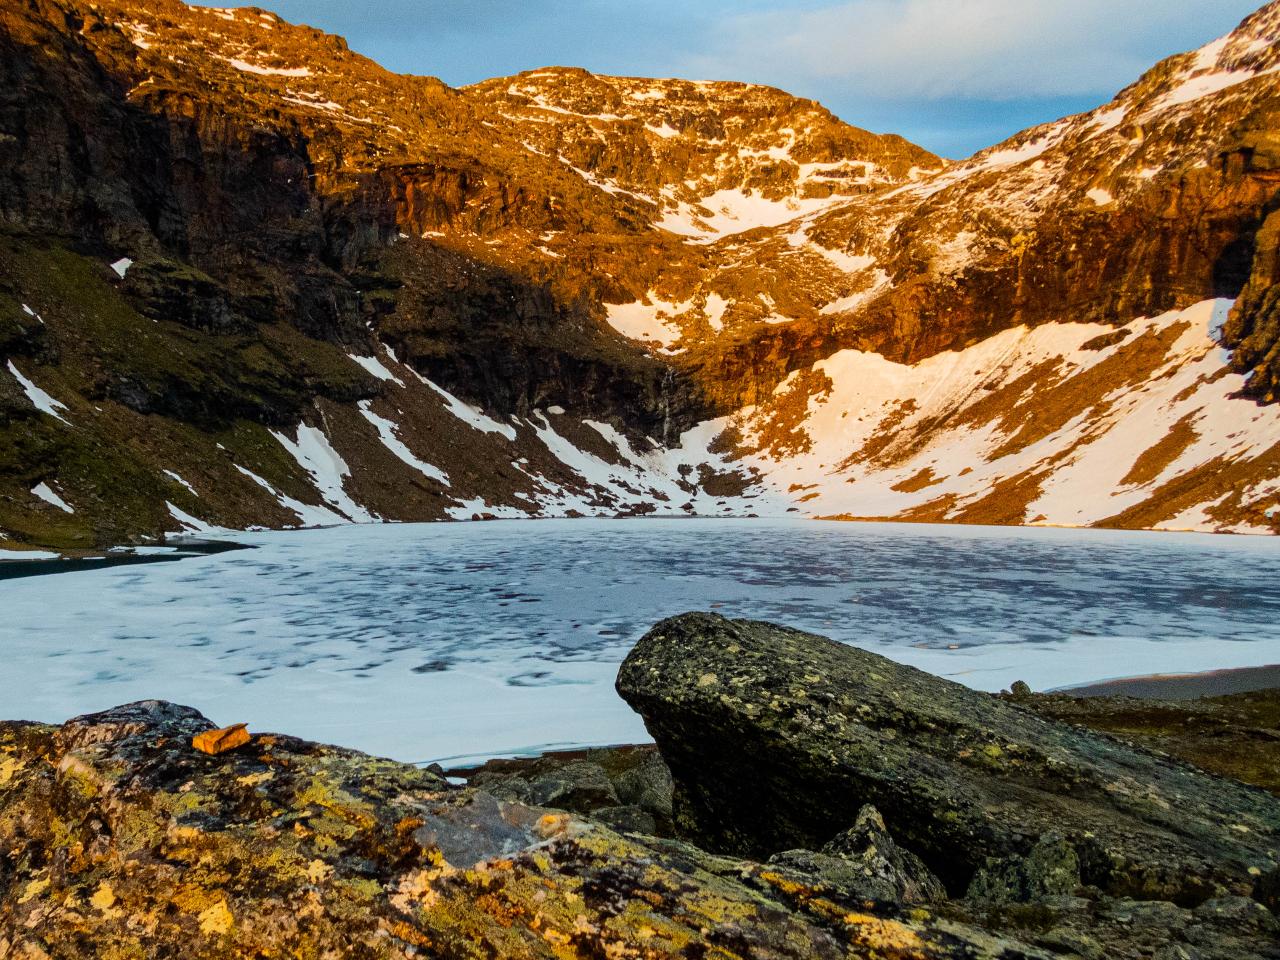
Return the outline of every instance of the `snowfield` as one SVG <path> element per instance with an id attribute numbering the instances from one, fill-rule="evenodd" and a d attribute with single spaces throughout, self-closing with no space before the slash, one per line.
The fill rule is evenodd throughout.
<path id="1" fill-rule="evenodd" d="M 1225 483 L 1193 498 L 1186 509 L 1153 524 L 1160 529 L 1270 534 L 1263 511 L 1280 486 L 1268 468 L 1238 483 L 1226 484 L 1226 469 L 1264 461 L 1280 448 L 1280 410 L 1240 396 L 1246 378 L 1230 371 L 1217 338 L 1232 302 L 1213 300 L 1116 328 L 1098 324 L 1059 323 L 1010 329 L 961 351 L 944 352 L 910 366 L 874 354 L 845 349 L 812 366 L 821 388 L 795 374 L 776 389 L 774 402 L 738 415 L 749 445 L 761 446 L 743 462 L 759 471 L 778 495 L 794 490 L 808 516 L 908 517 L 979 522 L 970 512 L 1003 489 L 1008 490 L 1005 522 L 1061 526 L 1092 526 L 1140 506 L 1165 489 L 1216 465 Z M 784 451 L 775 443 L 777 409 L 794 405 L 798 390 L 803 413 Z M 1211 510 L 1231 495 L 1234 516 L 1257 514 L 1258 520 L 1214 518 Z"/>

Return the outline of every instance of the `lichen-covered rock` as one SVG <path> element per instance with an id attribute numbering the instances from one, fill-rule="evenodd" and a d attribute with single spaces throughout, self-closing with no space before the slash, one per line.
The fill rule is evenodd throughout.
<path id="1" fill-rule="evenodd" d="M 949 915 L 965 923 L 1005 931 L 1058 954 L 1090 960 L 1147 960 L 1154 957 L 1166 960 L 1271 960 L 1276 954 L 1275 919 L 1256 902 L 1244 897 L 1209 901 L 1194 911 L 1166 901 L 1137 901 L 1126 898 L 1112 898 L 1095 894 L 1093 898 L 1071 897 L 1047 897 L 1034 904 L 952 902 L 944 908 Z M 1209 904 L 1220 905 L 1221 915 L 1215 915 Z"/>
<path id="2" fill-rule="evenodd" d="M 641 714 L 676 779 L 676 826 L 711 849 L 757 856 L 797 847 L 816 849 L 853 823 L 862 803 L 880 808 L 896 841 L 920 855 L 957 896 L 989 858 L 1027 857 L 1041 838 L 1053 832 L 1070 844 L 1079 860 L 1081 881 L 1115 895 L 1195 903 L 1226 894 L 1251 895 L 1258 877 L 1275 868 L 1280 852 L 1280 801 L 1270 795 L 1097 735 L 1043 719 L 1015 705 L 833 641 L 775 625 L 690 613 L 660 623 L 640 641 L 621 667 L 619 693 Z"/>
<path id="3" fill-rule="evenodd" d="M 540 775 L 529 783 L 528 802 L 541 806 L 555 807 L 577 812 L 586 812 L 597 807 L 618 805 L 618 795 L 602 767 L 589 762 L 580 761 Z"/>
<path id="4" fill-rule="evenodd" d="M 614 782 L 619 796 L 625 803 L 639 806 L 665 821 L 670 821 L 672 814 L 672 801 L 674 786 L 670 771 L 660 754 L 655 751 L 646 755 L 641 762 L 619 774 Z"/>
<path id="5" fill-rule="evenodd" d="M 638 833 L 652 836 L 657 834 L 658 828 L 654 816 L 648 811 L 641 807 L 633 805 L 617 805 L 597 808 L 591 814 L 592 819 L 620 832 L 629 833 Z"/>
<path id="6" fill-rule="evenodd" d="M 586 814 L 625 830 L 661 836 L 671 836 L 673 782 L 670 772 L 660 754 L 651 746 L 628 746 L 612 748 L 594 748 L 584 752 L 550 753 L 535 758 L 493 759 L 480 768 L 457 771 L 469 784 L 506 799 L 559 808 Z"/>
<path id="7" fill-rule="evenodd" d="M 0 722 L 0 958 L 263 958 L 550 958 L 589 957 L 844 958 L 1045 960 L 1050 954 L 947 920 L 866 907 L 754 863 L 706 854 L 685 844 L 627 837 L 584 819 L 452 786 L 431 771 L 284 736 L 259 733 L 237 750 L 210 757 L 191 748 L 190 737 L 215 726 L 193 709 L 152 701 L 74 720 L 61 727 Z"/>
<path id="8" fill-rule="evenodd" d="M 1030 902 L 1048 897 L 1074 894 L 1081 885 L 1079 858 L 1072 844 L 1060 837 L 1049 834 L 1040 839 L 1026 856 L 1014 856 L 1003 860 L 991 859 L 978 870 L 968 888 L 967 896 L 972 899 L 1006 902 Z"/>
<path id="9" fill-rule="evenodd" d="M 620 801 L 613 784 L 602 767 L 594 763 L 579 760 L 531 771 L 529 776 L 483 773 L 476 776 L 473 781 L 474 785 L 488 790 L 501 798 L 580 813 L 588 813 L 598 808 L 618 806 Z"/>
<path id="10" fill-rule="evenodd" d="M 1280 922 L 1270 911 L 1254 900 L 1241 897 L 1223 897 L 1207 901 L 1196 908 L 1194 914 L 1197 918 L 1238 931 L 1253 930 L 1275 936 L 1280 934 Z"/>
<path id="11" fill-rule="evenodd" d="M 770 858 L 770 864 L 786 867 L 803 874 L 811 874 L 827 884 L 857 899 L 906 904 L 928 903 L 945 899 L 946 891 L 942 884 L 916 855 L 897 846 L 888 832 L 878 811 L 868 805 L 860 811 L 854 827 L 836 837 L 816 853 L 804 850 L 785 851 Z"/>

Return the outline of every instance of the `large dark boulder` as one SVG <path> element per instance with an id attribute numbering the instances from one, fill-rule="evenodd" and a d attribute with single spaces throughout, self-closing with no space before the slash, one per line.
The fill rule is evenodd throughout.
<path id="1" fill-rule="evenodd" d="M 621 667 L 617 687 L 624 699 L 642 715 L 674 777 L 676 826 L 689 838 L 714 850 L 761 857 L 795 848 L 818 849 L 853 824 L 862 804 L 875 804 L 896 841 L 919 855 L 955 895 L 963 894 L 979 869 L 1029 858 L 1041 839 L 1052 835 L 1068 844 L 1078 861 L 1081 881 L 1116 896 L 1172 900 L 1190 905 L 1221 895 L 1253 895 L 1256 879 L 1274 869 L 1280 852 L 1280 801 L 1258 789 L 1209 775 L 1183 763 L 1034 715 L 1017 705 L 812 634 L 764 623 L 688 613 L 660 623 L 641 640 Z"/>

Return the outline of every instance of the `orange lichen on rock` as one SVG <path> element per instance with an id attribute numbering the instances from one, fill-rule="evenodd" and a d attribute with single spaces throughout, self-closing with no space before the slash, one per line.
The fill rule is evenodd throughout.
<path id="1" fill-rule="evenodd" d="M 206 754 L 215 755 L 227 752 L 249 743 L 252 738 L 247 731 L 247 723 L 239 723 L 228 727 L 206 731 L 193 737 L 192 744 L 193 748 Z"/>

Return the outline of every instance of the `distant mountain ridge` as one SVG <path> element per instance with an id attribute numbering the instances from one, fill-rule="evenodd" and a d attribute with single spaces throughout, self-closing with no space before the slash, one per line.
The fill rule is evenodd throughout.
<path id="1" fill-rule="evenodd" d="M 192 529 L 350 521 L 664 512 L 711 515 L 766 513 L 1276 531 L 1280 501 L 1280 415 L 1273 406 L 1280 370 L 1275 210 L 1280 189 L 1280 4 L 1269 3 L 1226 38 L 1163 62 L 1097 111 L 1034 128 L 959 164 L 841 122 L 818 104 L 752 84 L 604 77 L 553 67 L 455 90 L 432 78 L 398 76 L 351 52 L 341 40 L 254 8 L 221 9 L 129 0 L 0 2 L 0 546 L 92 547 Z"/>

